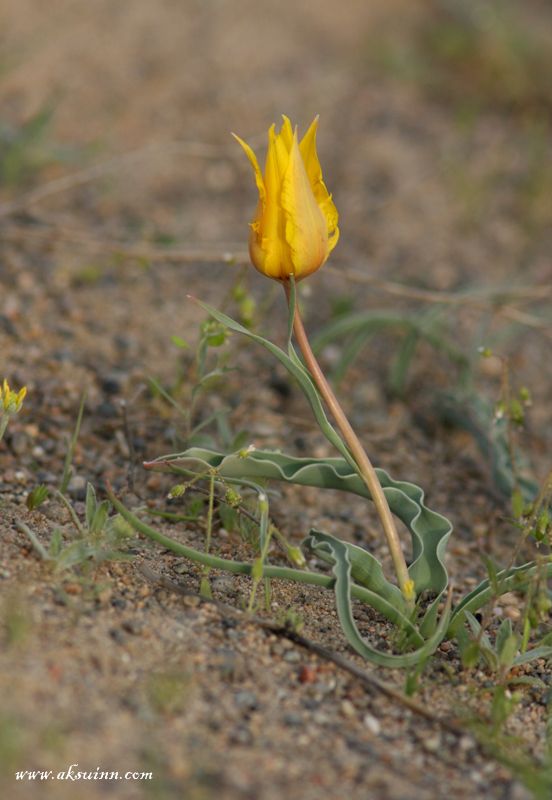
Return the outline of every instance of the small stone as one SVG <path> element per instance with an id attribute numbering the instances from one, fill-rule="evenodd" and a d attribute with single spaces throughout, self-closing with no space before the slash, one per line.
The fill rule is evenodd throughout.
<path id="1" fill-rule="evenodd" d="M 518 621 L 522 615 L 518 607 L 512 606 L 506 606 L 504 609 L 504 615 L 508 618 L 513 621 Z"/>
<path id="2" fill-rule="evenodd" d="M 247 710 L 254 710 L 258 708 L 258 703 L 257 696 L 252 692 L 247 690 L 243 690 L 236 693 L 234 697 L 235 702 L 238 707 Z"/>
<path id="3" fill-rule="evenodd" d="M 302 719 L 300 715 L 296 713 L 292 712 L 288 712 L 283 715 L 283 723 L 288 726 L 293 727 L 300 727 L 302 724 Z"/>
<path id="4" fill-rule="evenodd" d="M 467 751 L 474 748 L 475 743 L 471 737 L 465 735 L 460 737 L 458 744 L 459 748 L 464 751 Z"/>
<path id="5" fill-rule="evenodd" d="M 344 699 L 341 704 L 341 712 L 345 717 L 350 718 L 356 716 L 356 708 L 350 700 Z"/>
<path id="6" fill-rule="evenodd" d="M 423 746 L 426 751 L 430 752 L 434 752 L 438 751 L 441 746 L 441 737 L 438 735 L 434 735 L 423 740 Z"/>
<path id="7" fill-rule="evenodd" d="M 112 372 L 103 377 L 101 381 L 101 387 L 104 392 L 109 395 L 117 395 L 121 390 L 125 377 L 124 373 Z"/>
<path id="8" fill-rule="evenodd" d="M 370 714 L 366 714 L 363 719 L 363 724 L 373 735 L 378 736 L 381 731 L 381 726 L 379 720 Z"/>
<path id="9" fill-rule="evenodd" d="M 284 660 L 289 663 L 298 663 L 301 659 L 300 655 L 296 650 L 292 650 L 285 653 L 283 657 Z"/>
<path id="10" fill-rule="evenodd" d="M 317 675 L 316 671 L 312 666 L 308 665 L 303 665 L 299 670 L 298 678 L 300 683 L 304 684 L 309 683 L 313 683 L 316 679 Z"/>
<path id="11" fill-rule="evenodd" d="M 73 498 L 81 501 L 85 500 L 86 494 L 86 490 L 87 482 L 85 478 L 78 475 L 74 475 L 70 480 L 67 488 L 68 492 Z"/>

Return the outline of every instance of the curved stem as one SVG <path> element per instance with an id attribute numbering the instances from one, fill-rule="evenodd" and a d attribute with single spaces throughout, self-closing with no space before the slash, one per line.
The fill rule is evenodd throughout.
<path id="1" fill-rule="evenodd" d="M 409 605 L 413 605 L 414 595 L 414 588 L 410 579 L 400 541 L 391 511 L 375 470 L 326 378 L 311 348 L 297 305 L 295 305 L 293 328 L 296 339 L 308 369 L 320 393 L 332 415 L 357 465 L 359 473 L 370 493 L 383 527 L 400 588 Z M 289 282 L 285 281 L 284 286 L 288 303 L 290 305 L 291 290 Z"/>

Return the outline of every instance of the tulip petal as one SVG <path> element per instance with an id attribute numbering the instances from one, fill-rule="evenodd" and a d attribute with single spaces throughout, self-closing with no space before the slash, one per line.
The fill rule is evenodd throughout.
<path id="1" fill-rule="evenodd" d="M 319 268 L 325 261 L 329 252 L 326 222 L 316 200 L 300 152 L 295 131 L 290 153 L 288 165 L 282 186 L 281 203 L 286 217 L 285 236 L 291 252 L 293 271 L 297 278 L 304 277 Z"/>
<path id="2" fill-rule="evenodd" d="M 323 181 L 321 168 L 316 149 L 316 137 L 318 120 L 316 116 L 300 143 L 300 150 L 315 198 L 326 220 L 329 243 L 329 252 L 333 249 L 337 243 L 339 237 L 338 220 L 338 213 L 334 203 Z"/>
<path id="3" fill-rule="evenodd" d="M 256 183 L 260 199 L 263 204 L 265 203 L 266 193 L 262 174 L 255 154 L 251 147 L 247 143 L 234 133 L 231 135 L 236 139 L 243 149 L 254 171 Z"/>
<path id="4" fill-rule="evenodd" d="M 288 153 L 290 153 L 293 142 L 293 129 L 291 123 L 289 119 L 286 115 L 282 115 L 283 122 L 281 130 L 279 135 L 282 139 L 286 147 Z"/>
<path id="5" fill-rule="evenodd" d="M 265 170 L 264 183 L 266 191 L 266 204 L 261 225 L 261 232 L 260 249 L 264 257 L 261 271 L 273 278 L 281 278 L 287 276 L 292 268 L 290 253 L 285 240 L 285 220 L 280 199 L 284 174 L 289 160 L 284 144 L 279 139 L 275 132 L 275 128 L 273 124 L 269 130 L 269 139 Z"/>

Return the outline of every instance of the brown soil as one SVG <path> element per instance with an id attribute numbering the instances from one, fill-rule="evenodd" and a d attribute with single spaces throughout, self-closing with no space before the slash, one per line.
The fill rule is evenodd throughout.
<path id="1" fill-rule="evenodd" d="M 488 707 L 493 678 L 482 669 L 462 670 L 455 644 L 444 643 L 421 678 L 417 701 L 436 716 L 464 725 L 460 735 L 411 711 L 296 643 L 197 598 L 200 570 L 143 539 L 133 541 L 130 561 L 108 562 L 89 571 L 54 572 L 37 555 L 16 522 L 24 522 L 46 546 L 57 525 L 68 543 L 75 532 L 65 509 L 53 499 L 29 512 L 25 500 L 36 483 L 58 487 L 81 396 L 86 391 L 85 411 L 68 492 L 81 516 L 87 480 L 101 490 L 108 479 L 129 506 L 162 505 L 171 481 L 142 469 L 141 461 L 171 451 L 183 433 L 182 419 L 148 389 L 149 376 L 171 386 L 182 373 L 185 398 L 193 365 L 192 350 L 177 350 L 172 335 L 196 343 L 203 314 L 187 294 L 236 311 L 228 296 L 244 258 L 247 223 L 256 200 L 246 161 L 228 136 L 231 129 L 261 148 L 267 126 L 284 111 L 303 128 L 319 112 L 321 162 L 341 216 L 341 241 L 329 264 L 303 287 L 302 300 L 309 329 L 319 330 L 338 302 L 391 313 L 439 307 L 434 297 L 400 296 L 399 283 L 434 293 L 495 286 L 542 286 L 542 298 L 550 297 L 550 138 L 537 139 L 550 123 L 489 94 L 468 121 L 461 73 L 443 95 L 418 76 L 399 74 L 378 57 L 384 42 L 407 43 L 430 22 L 440 2 L 257 3 L 252 0 L 118 3 L 25 0 L 4 9 L 0 43 L 2 123 L 15 130 L 46 106 L 55 109 L 44 140 L 34 145 L 30 173 L 0 189 L 0 373 L 16 387 L 28 385 L 28 398 L 0 446 L 0 586 L 2 614 L 0 766 L 4 798 L 264 798 L 528 798 L 519 777 L 476 743 L 465 722 Z M 374 338 L 340 386 L 343 399 L 376 464 L 427 489 L 428 503 L 455 523 L 448 562 L 458 596 L 485 576 L 481 552 L 507 563 L 518 536 L 508 521 L 509 501 L 498 493 L 476 444 L 467 433 L 443 426 L 432 408 L 435 394 L 455 383 L 448 359 L 423 345 L 413 362 L 404 399 L 389 392 L 389 366 L 398 346 L 395 335 Z M 450 336 L 474 361 L 475 390 L 492 401 L 500 390 L 500 360 L 475 358 L 476 347 L 491 342 L 512 363 L 512 382 L 532 388 L 533 405 L 522 440 L 538 478 L 546 473 L 552 440 L 549 373 L 550 327 L 531 299 L 494 307 L 479 293 L 462 306 L 450 305 Z M 258 447 L 277 447 L 296 454 L 330 454 L 301 396 L 263 351 L 234 337 L 225 348 L 236 370 L 204 400 L 201 416 L 227 403 L 230 424 Z M 388 564 L 372 510 L 335 494 L 279 488 L 271 506 L 280 528 L 297 543 L 312 525 L 365 544 Z M 304 620 L 303 634 L 402 689 L 405 675 L 374 669 L 352 654 L 340 630 L 331 592 L 274 582 L 270 618 L 293 608 Z M 507 727 L 525 749 L 541 754 L 546 720 L 546 691 L 527 689 Z M 152 771 L 152 781 L 15 781 L 16 770 L 65 770 L 73 763 L 85 770 Z M 243 278 L 258 304 L 269 308 L 261 327 L 280 343 L 285 335 L 285 304 L 267 280 L 249 268 Z M 240 610 L 249 598 L 250 582 L 220 574 L 212 579 L 215 598 Z M 251 547 L 216 524 L 213 548 L 227 557 L 252 559 Z M 538 39 L 552 35 L 550 9 L 535 0 L 521 20 Z M 205 519 L 195 523 L 158 526 L 175 538 L 202 547 Z M 390 631 L 374 613 L 361 611 L 363 632 L 381 645 Z M 519 617 L 520 598 L 510 594 L 495 614 Z M 540 659 L 526 671 L 548 684 L 550 666 Z M 144 566 L 187 592 L 185 596 L 145 576 Z M 328 366 L 340 357 L 334 344 L 322 354 Z"/>

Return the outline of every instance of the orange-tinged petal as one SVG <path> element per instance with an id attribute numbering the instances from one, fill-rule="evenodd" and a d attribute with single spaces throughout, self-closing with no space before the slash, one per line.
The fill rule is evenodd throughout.
<path id="1" fill-rule="evenodd" d="M 328 239 L 325 219 L 318 205 L 311 186 L 300 151 L 296 133 L 294 133 L 288 166 L 282 187 L 281 201 L 286 221 L 285 232 L 286 240 L 290 248 L 294 274 L 299 279 L 317 270 L 325 261 L 329 252 L 328 247 Z"/>

